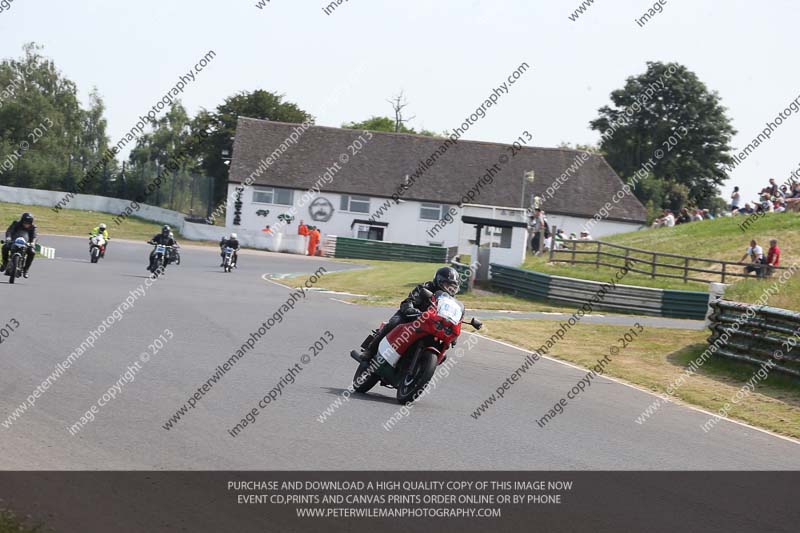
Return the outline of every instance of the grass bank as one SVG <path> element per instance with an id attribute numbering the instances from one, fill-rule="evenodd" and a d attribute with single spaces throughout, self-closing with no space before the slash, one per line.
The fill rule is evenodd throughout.
<path id="1" fill-rule="evenodd" d="M 640 231 L 604 237 L 604 241 L 623 246 L 657 252 L 738 262 L 752 238 L 767 251 L 770 239 L 777 239 L 782 252 L 781 265 L 786 266 L 800 262 L 800 216 L 796 213 L 772 213 L 756 219 L 743 230 L 740 226 L 748 217 L 724 217 L 709 221 L 694 222 L 669 228 L 646 229 Z M 607 267 L 596 268 L 591 265 L 570 265 L 562 263 L 548 263 L 546 257 L 529 257 L 522 267 L 544 273 L 605 282 L 616 269 Z M 631 272 L 626 277 L 625 284 L 666 289 L 708 291 L 707 283 L 688 282 L 667 278 L 652 278 L 644 274 Z M 726 297 L 743 302 L 753 302 L 759 298 L 770 280 L 740 279 L 732 282 L 726 293 Z M 792 278 L 779 293 L 771 297 L 768 304 L 773 306 L 796 310 L 800 309 L 800 281 Z M 683 261 L 675 259 L 672 264 L 683 265 Z M 614 259 L 612 263 L 622 263 L 622 259 Z M 641 259 L 649 259 L 643 254 Z M 717 275 L 713 280 L 720 281 Z"/>
<path id="2" fill-rule="evenodd" d="M 608 353 L 612 345 L 621 349 L 606 367 L 606 374 L 655 392 L 665 394 L 668 386 L 682 374 L 687 365 L 705 350 L 709 332 L 646 328 L 624 349 L 617 340 L 630 328 L 618 326 L 607 326 L 578 324 L 568 331 L 565 337 L 555 345 L 547 355 L 585 367 L 594 366 L 598 360 Z M 772 372 L 767 379 L 757 384 L 754 391 L 745 397 L 728 412 L 729 417 L 788 436 L 800 438 L 800 389 L 798 380 Z M 675 392 L 674 399 L 715 412 L 731 400 L 756 371 L 757 367 L 719 358 L 711 358 Z M 536 350 L 553 334 L 556 326 L 554 322 L 500 319 L 486 321 L 486 335 L 529 350 Z"/>

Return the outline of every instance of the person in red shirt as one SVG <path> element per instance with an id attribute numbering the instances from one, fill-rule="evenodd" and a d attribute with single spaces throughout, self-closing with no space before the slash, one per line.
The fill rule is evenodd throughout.
<path id="1" fill-rule="evenodd" d="M 770 242 L 770 248 L 768 249 L 767 260 L 766 262 L 767 264 L 765 276 L 769 276 L 773 273 L 774 267 L 778 267 L 780 262 L 780 250 L 776 239 L 772 239 Z"/>

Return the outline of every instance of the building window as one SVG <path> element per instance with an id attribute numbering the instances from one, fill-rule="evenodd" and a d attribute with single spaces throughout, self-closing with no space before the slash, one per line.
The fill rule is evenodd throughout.
<path id="1" fill-rule="evenodd" d="M 442 204 L 422 203 L 420 210 L 420 219 L 425 220 L 439 221 L 443 219 L 446 212 L 446 206 Z"/>
<path id="2" fill-rule="evenodd" d="M 342 195 L 341 197 L 340 210 L 345 212 L 366 213 L 370 213 L 370 201 L 369 197 Z"/>
<path id="3" fill-rule="evenodd" d="M 254 189 L 252 199 L 253 203 L 273 204 L 282 205 L 293 205 L 293 190 L 287 189 L 267 187 Z"/>

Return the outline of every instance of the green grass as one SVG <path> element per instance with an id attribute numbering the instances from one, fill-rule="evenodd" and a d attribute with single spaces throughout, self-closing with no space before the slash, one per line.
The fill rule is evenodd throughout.
<path id="1" fill-rule="evenodd" d="M 437 269 L 444 265 L 432 263 L 402 262 L 366 260 L 346 261 L 369 265 L 368 268 L 343 272 L 327 273 L 319 285 L 326 289 L 364 295 L 368 297 L 352 299 L 351 301 L 372 305 L 397 306 L 417 284 L 430 280 Z M 468 308 L 488 310 L 542 311 L 565 311 L 565 308 L 491 292 L 479 288 L 472 292 L 460 294 L 458 298 Z M 303 277 L 284 279 L 285 284 L 292 285 Z"/>
<path id="2" fill-rule="evenodd" d="M 745 216 L 719 218 L 715 220 L 689 223 L 670 228 L 650 229 L 604 237 L 603 241 L 628 247 L 658 252 L 730 261 L 739 261 L 751 239 L 756 239 L 766 252 L 770 239 L 776 238 L 782 253 L 781 266 L 787 266 L 800 261 L 800 216 L 796 213 L 772 213 L 757 219 L 743 232 L 738 225 L 746 220 Z M 522 267 L 544 273 L 606 282 L 617 269 L 608 267 L 597 268 L 591 265 L 570 265 L 563 263 L 547 263 L 547 257 L 529 257 Z M 623 284 L 669 289 L 708 291 L 708 283 L 693 282 L 685 283 L 681 280 L 668 278 L 652 278 L 647 275 L 631 272 L 624 279 Z M 726 292 L 726 298 L 747 302 L 755 302 L 776 277 L 771 280 L 733 278 L 725 281 L 731 285 Z M 770 298 L 769 305 L 791 309 L 800 309 L 800 282 L 792 278 L 779 292 Z M 712 281 L 720 281 L 719 276 L 697 273 L 691 275 Z M 659 261 L 682 266 L 684 261 L 677 259 L 659 258 Z M 690 266 L 713 269 L 719 269 L 708 264 L 690 262 Z M 679 274 L 678 270 L 663 268 L 656 272 Z M 607 262 L 622 265 L 622 259 L 606 258 Z M 632 254 L 633 258 L 650 259 L 646 254 Z M 589 250 L 588 244 L 578 248 Z M 742 272 L 741 267 L 735 267 L 735 271 Z M 644 271 L 650 267 L 640 266 Z"/>
<path id="3" fill-rule="evenodd" d="M 0 203 L 0 224 L 3 231 L 25 211 L 31 212 L 34 216 L 37 229 L 40 234 L 54 234 L 76 236 L 88 236 L 89 232 L 100 223 L 107 223 L 110 239 L 116 238 L 138 240 L 147 240 L 160 231 L 162 224 L 148 221 L 134 217 L 129 217 L 119 226 L 115 226 L 111 220 L 117 215 L 96 211 L 90 211 L 63 209 L 57 213 L 48 207 L 35 206 L 7 203 Z M 176 237 L 180 234 L 176 231 Z"/>
<path id="4" fill-rule="evenodd" d="M 694 331 L 646 328 L 624 349 L 617 341 L 629 328 L 618 326 L 604 326 L 593 324 L 577 324 L 546 354 L 587 368 L 595 365 L 597 360 L 609 353 L 609 347 L 615 345 L 621 349 L 606 368 L 607 374 L 652 391 L 663 394 L 671 383 L 682 374 L 689 362 L 697 358 L 706 348 L 707 331 Z M 800 439 L 800 380 L 773 372 L 728 412 L 729 417 L 788 436 Z M 715 412 L 722 408 L 757 371 L 757 367 L 719 357 L 712 357 L 675 392 L 674 399 Z M 542 321 L 498 319 L 485 321 L 485 334 L 530 350 L 536 350 L 553 334 L 555 323 Z"/>
<path id="5" fill-rule="evenodd" d="M 3 509 L 0 509 L 0 533 L 43 533 L 45 530 L 42 525 L 29 526 L 22 521 L 11 511 Z"/>

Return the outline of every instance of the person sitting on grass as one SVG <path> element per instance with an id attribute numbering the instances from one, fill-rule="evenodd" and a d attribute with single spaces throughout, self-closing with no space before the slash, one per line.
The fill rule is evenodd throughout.
<path id="1" fill-rule="evenodd" d="M 778 242 L 775 238 L 770 241 L 770 247 L 768 251 L 765 268 L 762 277 L 767 277 L 771 276 L 775 269 L 779 267 L 780 261 L 780 250 L 778 246 Z"/>
<path id="2" fill-rule="evenodd" d="M 754 239 L 750 241 L 750 246 L 747 248 L 745 253 L 739 261 L 739 263 L 743 263 L 749 256 L 751 263 L 744 267 L 744 273 L 748 274 L 751 272 L 755 272 L 757 277 L 761 277 L 761 269 L 763 265 L 764 257 L 763 250 Z"/>

